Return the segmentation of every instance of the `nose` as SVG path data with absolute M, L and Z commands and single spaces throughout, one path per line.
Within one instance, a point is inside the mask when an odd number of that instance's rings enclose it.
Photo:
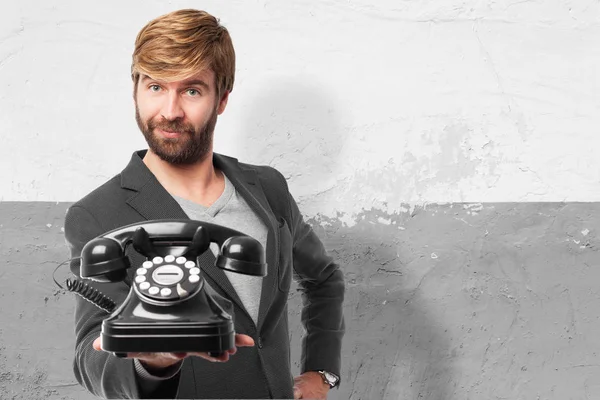
M 161 114 L 165 120 L 174 120 L 178 118 L 182 118 L 184 115 L 183 109 L 179 102 L 179 98 L 176 92 L 170 92 L 166 97 L 165 95 L 165 100 L 161 112 Z

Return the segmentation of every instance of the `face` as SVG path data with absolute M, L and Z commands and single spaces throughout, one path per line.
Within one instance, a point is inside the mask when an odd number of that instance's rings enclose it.
M 151 151 L 164 161 L 176 165 L 189 165 L 203 161 L 210 153 L 212 149 L 213 135 L 218 116 L 224 111 L 227 101 L 227 92 L 221 99 L 217 98 L 214 75 L 210 69 L 185 80 L 170 82 L 159 81 L 145 75 L 140 76 L 134 98 L 136 109 L 136 121 L 146 140 Z

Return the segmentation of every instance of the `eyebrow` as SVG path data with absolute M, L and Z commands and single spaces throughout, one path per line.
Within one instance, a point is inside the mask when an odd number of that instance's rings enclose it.
M 203 87 L 207 90 L 210 90 L 210 88 L 208 84 L 202 80 L 198 79 L 193 79 L 191 80 L 183 81 L 183 85 L 187 86 L 188 85 L 198 85 Z
M 193 85 L 198 85 L 203 87 L 207 90 L 210 90 L 210 86 L 204 81 L 200 79 L 189 79 L 191 80 L 186 80 L 182 81 L 182 85 L 184 86 Z M 143 75 L 141 81 L 142 82 L 144 82 L 148 80 L 155 80 L 147 75 Z

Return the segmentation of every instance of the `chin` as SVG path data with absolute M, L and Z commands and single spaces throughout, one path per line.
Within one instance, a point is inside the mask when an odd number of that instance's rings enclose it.
M 163 161 L 173 165 L 192 165 L 201 162 L 208 156 L 208 152 L 205 152 L 193 154 L 183 151 L 165 151 L 153 149 L 151 150 Z

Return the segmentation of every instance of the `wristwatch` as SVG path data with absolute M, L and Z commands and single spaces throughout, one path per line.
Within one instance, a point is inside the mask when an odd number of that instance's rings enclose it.
M 335 387 L 338 381 L 339 381 L 339 377 L 334 374 L 331 373 L 326 371 L 320 370 L 321 371 L 317 371 L 322 377 L 325 383 L 327 383 L 330 387 L 331 388 Z

